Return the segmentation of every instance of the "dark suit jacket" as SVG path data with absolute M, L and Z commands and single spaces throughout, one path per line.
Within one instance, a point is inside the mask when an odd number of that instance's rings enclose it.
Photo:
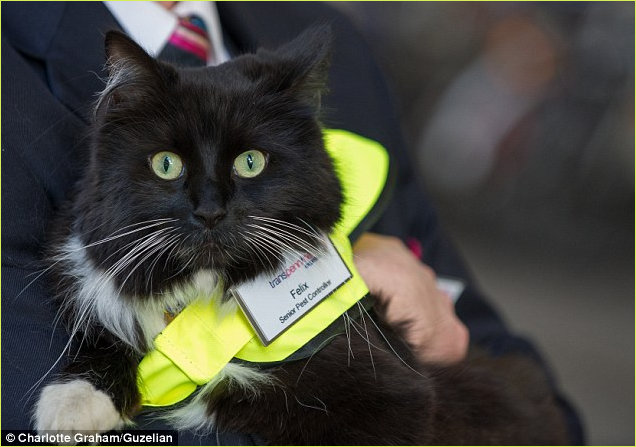
M 2 429 L 26 429 L 29 425 L 29 414 L 39 387 L 38 381 L 58 359 L 67 342 L 67 335 L 61 328 L 53 326 L 56 311 L 49 299 L 39 259 L 49 220 L 68 196 L 87 153 L 86 133 L 95 93 L 104 87 L 103 33 L 120 27 L 104 6 L 98 2 L 41 3 L 2 3 L 2 206 L 5 216 L 2 226 Z M 294 37 L 309 25 L 318 22 L 330 22 L 334 32 L 333 60 L 329 78 L 330 93 L 325 99 L 325 124 L 329 127 L 346 129 L 378 141 L 391 151 L 398 170 L 395 193 L 386 210 L 371 230 L 404 238 L 415 237 L 421 241 L 425 261 L 440 274 L 464 278 L 469 285 L 455 308 L 470 330 L 472 342 L 487 348 L 494 354 L 518 352 L 540 360 L 535 350 L 525 341 L 509 333 L 502 321 L 476 290 L 456 252 L 443 235 L 430 203 L 423 193 L 408 157 L 388 90 L 367 46 L 346 18 L 321 3 L 222 3 L 217 4 L 228 47 L 239 53 L 263 46 L 274 47 Z M 581 428 L 575 415 L 564 400 L 563 406 L 570 422 L 573 442 L 581 442 Z M 255 439 L 240 435 L 223 435 L 222 441 L 228 443 L 252 443 Z M 188 434 L 181 434 L 181 443 L 200 443 Z M 49 373 L 46 383 L 63 362 L 63 358 Z M 203 439 L 202 443 L 214 443 L 217 439 Z

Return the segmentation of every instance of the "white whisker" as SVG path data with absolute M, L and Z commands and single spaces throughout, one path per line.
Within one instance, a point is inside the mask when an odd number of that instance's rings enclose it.
M 268 240 L 272 243 L 278 248 L 281 249 L 293 257 L 303 254 L 298 250 L 294 248 L 284 241 L 279 238 L 277 238 L 275 233 L 269 232 L 263 232 L 257 225 L 252 227 L 259 229 L 258 234 L 263 238 Z
M 319 233 L 307 224 L 302 219 L 298 218 L 301 222 L 306 224 L 312 231 L 310 232 L 305 229 L 304 228 L 286 221 L 269 217 L 259 216 L 248 216 L 248 217 L 259 220 L 263 221 L 267 221 L 273 223 L 275 223 L 292 228 L 307 235 L 311 237 L 316 237 L 320 238 L 321 237 L 320 233 Z
M 284 240 L 289 244 L 296 244 L 303 250 L 313 254 L 325 255 L 324 250 L 316 245 L 306 241 L 293 234 L 279 228 L 272 228 L 271 226 L 267 226 L 252 224 L 248 224 L 248 226 L 264 231 L 282 241 Z M 292 249 L 296 252 L 300 250 Z M 288 238 L 284 239 L 286 235 Z
M 368 352 L 369 350 L 370 359 L 372 366 L 372 367 L 374 374 L 374 378 L 377 380 L 376 370 L 373 357 L 369 335 L 367 328 L 366 321 L 363 314 L 361 314 L 361 318 L 363 323 L 365 332 L 367 336 Z
M 243 235 L 245 240 L 251 244 L 248 246 L 251 250 L 251 251 L 257 258 L 266 269 L 265 261 L 268 263 L 273 271 L 274 267 L 271 261 L 265 252 L 263 251 L 265 248 L 261 249 L 259 242 L 259 240 L 255 239 L 253 235 L 248 231 L 248 235 Z
M 416 370 L 403 359 L 396 351 L 392 346 L 386 337 L 365 308 L 358 302 L 357 304 L 361 311 L 365 313 L 370 319 L 373 324 L 388 346 L 397 358 L 406 366 L 411 370 L 420 376 L 425 377 L 421 373 Z

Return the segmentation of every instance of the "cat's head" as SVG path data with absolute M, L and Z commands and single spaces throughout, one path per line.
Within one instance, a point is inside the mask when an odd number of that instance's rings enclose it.
M 90 163 L 75 205 L 75 231 L 81 234 L 92 262 L 104 269 L 113 268 L 114 278 L 126 293 L 137 296 L 161 292 L 202 269 L 212 269 L 232 284 L 277 267 L 282 254 L 289 250 L 301 250 L 316 243 L 313 232 L 329 232 L 339 218 L 342 193 L 333 165 L 324 148 L 318 116 L 328 68 L 330 40 L 329 29 L 315 27 L 276 51 L 259 50 L 212 68 L 177 68 L 153 59 L 122 33 L 110 32 L 106 38 L 109 78 L 97 104 Z

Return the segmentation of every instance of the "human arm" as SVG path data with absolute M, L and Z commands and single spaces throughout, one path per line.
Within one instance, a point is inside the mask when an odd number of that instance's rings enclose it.
M 420 262 L 398 238 L 369 233 L 364 233 L 354 244 L 354 261 L 358 270 L 383 309 L 383 316 L 387 322 L 404 330 L 403 336 L 421 361 L 446 364 L 461 361 L 465 356 L 468 349 L 469 335 L 467 328 L 459 319 L 454 311 L 453 301 L 436 286 L 436 274 L 431 268 Z

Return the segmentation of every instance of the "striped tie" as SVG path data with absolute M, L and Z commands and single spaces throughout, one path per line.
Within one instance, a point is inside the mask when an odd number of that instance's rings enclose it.
M 182 66 L 205 66 L 209 61 L 209 56 L 211 48 L 211 44 L 205 23 L 198 16 L 192 15 L 185 18 L 179 18 L 178 24 L 169 39 L 167 43 L 159 55 L 160 59 Z

